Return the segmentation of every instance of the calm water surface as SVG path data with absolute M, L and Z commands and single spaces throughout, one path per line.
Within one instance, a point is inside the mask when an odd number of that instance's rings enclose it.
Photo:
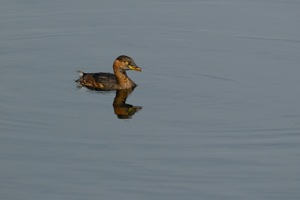
M 10 200 L 95 199 L 177 199 L 226 199 L 265 200 L 300 199 L 300 95 L 299 91 L 300 57 L 300 2 L 295 0 L 274 1 L 236 0 L 189 1 L 157 0 L 144 2 L 133 0 L 127 2 L 114 0 L 109 2 L 95 1 L 64 0 L 60 1 L 3 1 L 0 8 L 0 62 L 1 66 L 0 81 L 0 167 L 0 199 Z M 76 87 L 74 80 L 78 77 L 76 70 L 80 69 L 89 72 L 111 72 L 113 59 L 122 54 L 132 56 L 143 72 L 128 72 L 129 76 L 139 85 L 127 98 L 126 103 L 137 107 L 136 113 L 125 109 L 125 119 L 118 119 L 124 108 L 113 108 L 116 92 L 98 92 Z

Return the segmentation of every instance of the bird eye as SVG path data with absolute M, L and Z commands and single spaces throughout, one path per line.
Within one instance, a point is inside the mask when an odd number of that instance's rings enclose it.
M 126 60 L 125 64 L 128 65 L 129 64 Z

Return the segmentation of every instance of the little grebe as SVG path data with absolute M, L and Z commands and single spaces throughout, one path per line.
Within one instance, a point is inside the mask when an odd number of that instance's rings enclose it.
M 117 58 L 116 59 L 113 64 L 113 68 L 114 74 L 110 73 L 85 73 L 81 71 L 79 71 L 80 75 L 80 77 L 76 82 L 85 87 L 96 90 L 113 90 L 128 89 L 132 89 L 136 87 L 137 85 L 127 76 L 126 71 L 129 70 L 142 71 L 142 69 L 137 66 L 133 60 L 133 59 L 128 56 L 122 55 Z

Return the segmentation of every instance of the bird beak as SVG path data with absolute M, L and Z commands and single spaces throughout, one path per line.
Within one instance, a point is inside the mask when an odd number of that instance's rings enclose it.
M 138 71 L 142 71 L 142 69 L 140 67 L 131 65 L 128 65 L 129 69 L 132 70 Z

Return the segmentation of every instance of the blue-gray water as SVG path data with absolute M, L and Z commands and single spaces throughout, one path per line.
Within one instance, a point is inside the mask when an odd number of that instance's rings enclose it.
M 60 1 L 6 1 L 0 3 L 0 110 L 0 200 L 51 200 L 55 199 L 74 200 L 114 199 L 131 200 L 149 199 L 196 200 L 200 199 L 217 200 L 222 199 L 265 200 L 300 199 L 300 39 L 300 1 L 296 0 L 207 0 L 95 1 L 64 0 Z M 91 92 L 84 88 L 78 89 L 74 81 L 78 76 L 76 69 L 91 72 L 111 72 L 112 61 L 120 54 L 130 55 L 144 72 L 128 72 L 129 76 L 139 85 L 127 99 L 127 103 L 143 107 L 129 119 L 119 119 L 115 113 L 112 105 L 116 93 Z

